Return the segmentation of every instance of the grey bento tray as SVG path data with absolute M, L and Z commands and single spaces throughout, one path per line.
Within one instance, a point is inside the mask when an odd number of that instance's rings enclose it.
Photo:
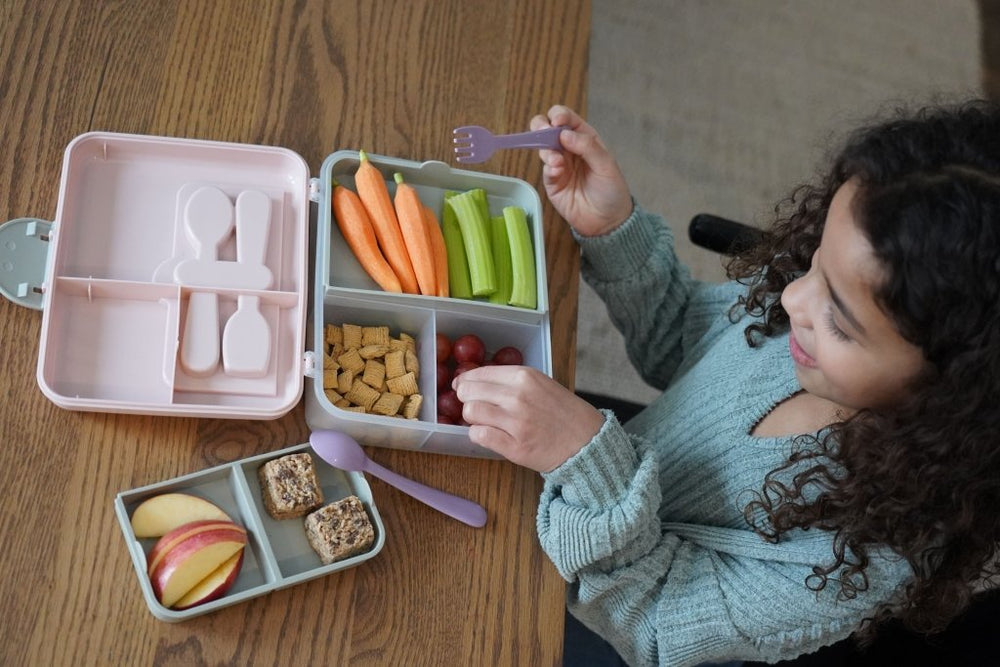
M 505 345 L 519 348 L 526 364 L 552 376 L 551 338 L 541 201 L 535 188 L 521 179 L 457 169 L 437 161 L 421 162 L 369 154 L 370 162 L 383 174 L 391 193 L 395 190 L 392 174 L 399 172 L 417 191 L 422 202 L 436 212 L 441 210 L 446 192 L 484 188 L 492 215 L 498 215 L 505 206 L 517 206 L 526 211 L 535 255 L 537 304 L 534 309 L 494 304 L 485 299 L 444 298 L 383 292 L 363 270 L 344 241 L 328 204 L 320 205 L 317 218 L 314 284 L 307 343 L 318 361 L 325 324 L 389 325 L 394 336 L 401 331 L 416 336 L 421 371 L 419 383 L 424 400 L 417 420 L 351 412 L 333 407 L 324 392 L 322 372 L 313 374 L 305 389 L 305 416 L 310 429 L 341 430 L 367 445 L 485 458 L 499 456 L 469 440 L 467 426 L 437 423 L 435 334 L 442 333 L 452 339 L 471 332 L 482 338 L 489 355 Z M 332 180 L 354 189 L 354 175 L 360 162 L 357 150 L 336 150 L 322 164 L 318 185 L 321 201 L 329 201 Z
M 375 540 L 367 552 L 324 566 L 307 541 L 302 518 L 281 520 L 272 519 L 264 507 L 257 475 L 258 467 L 268 461 L 288 454 L 306 451 L 312 453 L 307 443 L 221 465 L 117 494 L 114 505 L 147 606 L 153 615 L 163 621 L 178 622 L 252 599 L 278 589 L 294 585 L 358 565 L 376 556 L 384 546 L 385 536 L 384 526 L 363 474 L 335 469 L 313 453 L 312 457 L 326 504 L 354 494 L 360 499 L 374 528 Z M 131 526 L 131 515 L 137 505 L 148 497 L 169 492 L 189 493 L 214 503 L 247 530 L 248 540 L 241 570 L 233 586 L 221 598 L 184 610 L 168 609 L 158 602 L 146 572 L 147 556 L 157 538 L 136 538 Z

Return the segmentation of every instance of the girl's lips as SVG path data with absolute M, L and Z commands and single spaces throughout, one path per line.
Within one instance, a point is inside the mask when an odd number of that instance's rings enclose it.
M 791 356 L 794 362 L 799 365 L 810 368 L 816 367 L 817 363 L 816 360 L 806 353 L 800 346 L 794 336 L 794 334 L 789 334 L 789 347 Z

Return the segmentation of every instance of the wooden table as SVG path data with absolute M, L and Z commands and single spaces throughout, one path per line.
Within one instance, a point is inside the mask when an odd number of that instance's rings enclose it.
M 373 458 L 400 472 L 482 503 L 491 513 L 487 527 L 474 530 L 431 510 L 375 479 L 370 480 L 386 525 L 387 545 L 377 557 L 353 568 L 175 625 L 157 621 L 145 606 L 112 505 L 115 493 L 237 459 L 308 441 L 302 405 L 273 422 L 81 413 L 60 409 L 43 397 L 35 381 L 41 315 L 3 300 L 0 304 L 2 415 L 2 502 L 0 664 L 203 664 L 554 665 L 561 661 L 564 585 L 539 548 L 534 526 L 539 476 L 504 462 L 371 448 Z M 559 101 L 584 109 L 590 10 L 587 0 L 390 0 L 358 2 L 208 1 L 7 0 L 0 5 L 0 219 L 55 216 L 63 150 L 72 138 L 91 129 L 285 146 L 302 155 L 315 173 L 332 150 L 352 147 L 410 159 L 451 161 L 450 128 L 477 123 L 501 131 L 521 131 L 532 115 Z M 573 383 L 578 259 L 575 245 L 557 215 L 546 203 L 545 226 L 555 378 L 569 387 Z M 480 167 L 491 172 L 519 177 L 540 187 L 540 164 L 533 152 L 511 150 Z

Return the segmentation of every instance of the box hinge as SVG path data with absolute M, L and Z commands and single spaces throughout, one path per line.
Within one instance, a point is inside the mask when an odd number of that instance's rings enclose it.
M 309 199 L 313 202 L 320 202 L 322 195 L 322 189 L 320 179 L 315 177 L 311 177 L 309 183 Z
M 40 311 L 44 303 L 44 287 L 43 282 L 49 255 L 50 239 L 53 232 L 51 222 L 32 218 L 22 218 L 9 221 L 0 226 L 0 293 L 14 303 Z

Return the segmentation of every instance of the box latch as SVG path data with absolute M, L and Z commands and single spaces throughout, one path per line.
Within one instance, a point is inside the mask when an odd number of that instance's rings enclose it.
M 321 184 L 320 180 L 316 177 L 312 177 L 309 182 L 309 199 L 313 202 L 319 202 L 323 196 Z
M 306 350 L 303 355 L 303 375 L 312 378 L 316 376 L 316 364 L 314 351 Z
M 13 302 L 32 309 L 42 310 L 44 302 L 43 283 L 48 259 L 50 230 L 52 226 L 52 222 L 31 218 L 21 218 L 8 221 L 0 226 L 0 293 Z

